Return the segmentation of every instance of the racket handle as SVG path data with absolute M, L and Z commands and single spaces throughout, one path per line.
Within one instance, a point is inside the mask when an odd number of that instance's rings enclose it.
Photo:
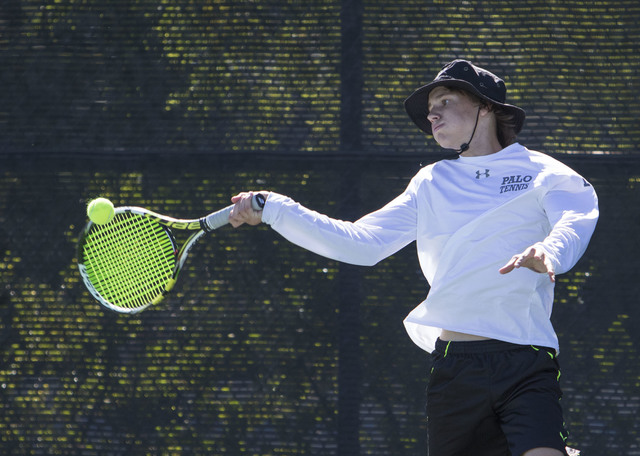
M 229 217 L 230 213 L 234 206 L 230 204 L 230 206 L 210 214 L 205 217 L 201 220 L 201 224 L 204 231 L 209 232 L 217 229 L 229 223 Z
M 229 223 L 229 215 L 234 206 L 233 204 L 225 208 L 208 215 L 201 220 L 201 224 L 204 231 L 209 232 L 217 229 Z M 257 194 L 252 197 L 251 205 L 253 209 L 257 211 L 262 211 L 262 206 L 258 203 L 258 198 L 265 198 L 261 195 Z

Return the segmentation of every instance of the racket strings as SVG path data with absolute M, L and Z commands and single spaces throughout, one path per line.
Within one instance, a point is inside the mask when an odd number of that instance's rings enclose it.
M 145 217 L 136 214 L 125 213 L 117 215 L 110 224 L 97 228 L 90 233 L 84 246 L 85 265 L 89 279 L 98 293 L 112 305 L 125 308 L 137 308 L 147 305 L 162 294 L 168 281 L 172 278 L 175 262 L 175 245 L 169 233 L 159 224 Z
M 158 225 L 155 230 L 147 232 L 140 230 L 138 224 L 133 222 L 134 219 L 128 219 L 125 232 L 127 242 L 122 242 L 115 251 L 119 260 L 127 259 L 124 261 L 120 261 L 122 274 L 121 280 L 110 283 L 115 294 L 128 297 L 130 301 L 140 305 L 147 304 L 151 298 L 158 294 L 170 276 L 173 268 L 173 262 L 164 261 L 170 259 L 173 251 L 170 241 L 162 229 Z M 157 245 L 161 250 L 154 249 Z M 163 249 L 168 246 L 168 251 Z
M 99 253 L 100 263 L 96 271 L 95 282 L 101 293 L 116 305 L 128 307 L 135 307 L 147 304 L 160 293 L 164 284 L 171 273 L 172 263 L 167 261 L 167 257 L 162 249 L 169 240 L 163 230 L 153 230 L 147 233 L 141 231 L 139 226 L 128 218 L 121 227 L 121 239 L 110 232 L 102 236 L 103 247 L 109 250 L 111 256 L 105 256 L 104 252 Z M 159 257 L 156 245 L 161 248 Z M 172 249 L 168 244 L 170 254 Z

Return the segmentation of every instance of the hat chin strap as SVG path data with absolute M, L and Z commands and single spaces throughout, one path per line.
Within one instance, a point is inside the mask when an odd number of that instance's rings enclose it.
M 457 152 L 459 156 L 460 155 L 469 149 L 470 146 L 469 146 L 475 134 L 477 127 L 479 119 L 480 109 L 481 111 L 482 106 L 479 106 L 473 131 L 472 132 L 470 139 L 465 143 L 461 144 L 460 148 Z

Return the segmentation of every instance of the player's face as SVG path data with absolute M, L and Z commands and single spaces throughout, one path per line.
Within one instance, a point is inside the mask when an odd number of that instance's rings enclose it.
M 464 143 L 468 141 L 472 133 L 475 123 L 478 108 L 472 99 L 459 91 L 455 91 L 445 87 L 441 86 L 432 90 L 429 95 L 428 104 L 429 111 L 427 117 L 431 124 L 433 136 L 441 147 L 449 149 L 458 149 Z

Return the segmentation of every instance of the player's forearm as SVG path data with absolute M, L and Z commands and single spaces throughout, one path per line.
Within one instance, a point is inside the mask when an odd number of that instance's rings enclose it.
M 375 222 L 376 217 L 369 217 L 368 221 L 349 222 L 334 219 L 306 208 L 287 197 L 272 192 L 265 207 L 262 220 L 291 242 L 315 253 L 339 261 L 354 264 L 368 266 L 375 264 L 401 248 L 409 242 L 404 240 L 401 234 L 391 229 L 385 228 L 370 222 Z
M 588 213 L 578 213 L 570 211 L 565 212 L 563 216 L 554 226 L 551 232 L 540 244 L 551 258 L 555 267 L 556 273 L 560 274 L 568 271 L 577 263 L 584 253 L 595 228 L 598 216 L 597 208 L 594 209 Z

